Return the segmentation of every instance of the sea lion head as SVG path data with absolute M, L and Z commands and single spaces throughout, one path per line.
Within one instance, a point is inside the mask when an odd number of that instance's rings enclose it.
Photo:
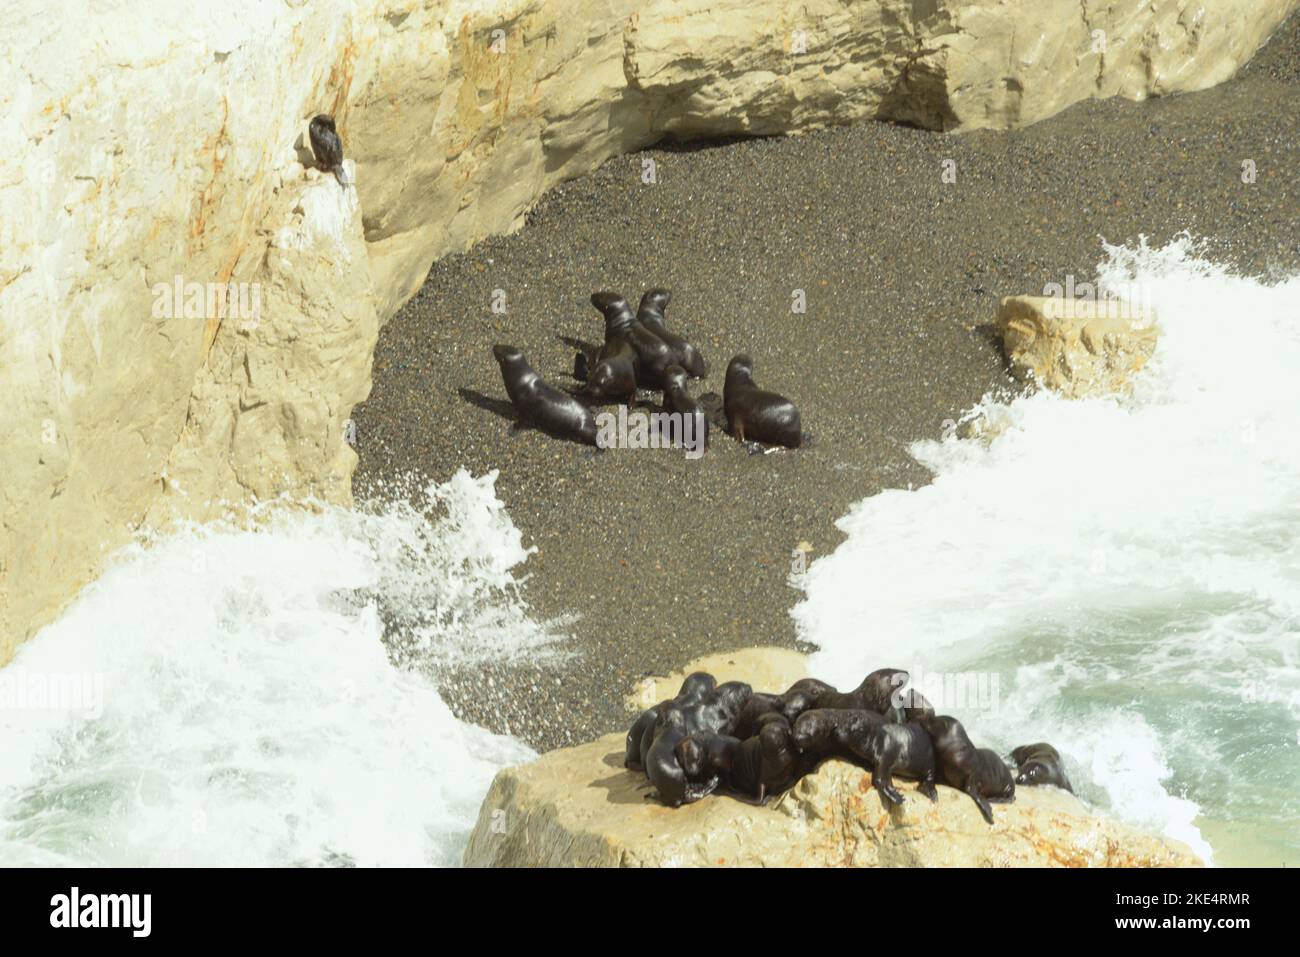
M 515 363 L 525 359 L 524 353 L 515 346 L 504 344 L 498 344 L 493 346 L 493 353 L 496 360 L 502 366 Z
M 1020 766 L 1015 779 L 1015 784 L 1026 785 L 1036 785 L 1052 783 L 1051 769 L 1041 760 L 1035 759 Z
M 594 394 L 612 394 L 616 378 L 613 368 L 606 362 L 600 362 L 590 372 L 585 388 L 587 392 Z
M 785 718 L 792 723 L 803 713 L 812 709 L 816 703 L 812 695 L 804 691 L 790 692 L 783 696 L 781 711 Z
M 663 376 L 665 390 L 673 388 L 685 389 L 688 376 L 684 368 L 678 365 L 670 365 L 665 370 Z
M 700 700 L 715 689 L 717 685 L 716 678 L 710 673 L 701 671 L 692 673 L 685 678 L 678 692 L 676 699 L 679 704 L 690 704 Z
M 879 713 L 884 714 L 891 706 L 901 708 L 905 706 L 906 695 L 903 690 L 911 677 L 907 671 L 894 668 L 884 668 L 873 672 L 864 678 L 860 688 L 864 702 Z
M 692 736 L 687 736 L 678 742 L 675 747 L 675 755 L 678 763 L 688 780 L 699 780 L 703 775 L 706 756 L 706 751 L 702 743 Z
M 918 717 L 916 721 L 930 736 L 936 746 L 946 739 L 951 740 L 960 734 L 960 738 L 966 738 L 964 730 L 958 720 L 952 717 L 933 714 L 925 714 Z
M 640 310 L 653 310 L 661 315 L 670 303 L 671 293 L 667 288 L 655 287 L 647 291 L 643 296 L 640 303 Z
M 727 368 L 724 383 L 724 391 L 735 386 L 752 384 L 753 362 L 749 355 L 741 354 L 732 358 Z
M 608 318 L 612 314 L 617 314 L 626 311 L 631 312 L 626 300 L 621 294 L 611 291 L 598 291 L 591 294 L 590 301 L 593 306 Z

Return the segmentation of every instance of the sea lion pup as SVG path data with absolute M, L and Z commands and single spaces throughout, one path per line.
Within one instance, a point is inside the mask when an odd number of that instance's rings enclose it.
M 688 733 L 710 732 L 724 734 L 733 734 L 740 715 L 753 692 L 749 684 L 736 680 L 718 685 L 697 702 L 680 707 L 687 720 Z
M 780 716 L 792 725 L 799 715 L 816 706 L 813 697 L 805 692 L 799 691 L 793 691 L 780 695 L 753 691 L 741 711 L 734 725 L 733 735 L 744 740 L 758 733 L 761 724 L 771 716 Z
M 799 410 L 791 401 L 776 393 L 759 389 L 753 382 L 753 362 L 747 355 L 737 355 L 728 365 L 724 386 L 724 410 L 729 430 L 740 442 L 751 441 L 769 445 L 797 448 L 803 443 Z
M 1074 793 L 1066 775 L 1061 757 L 1058 751 L 1048 743 L 1042 742 L 1015 748 L 1011 754 L 1017 766 L 1016 785 L 1052 785 Z
M 929 734 L 933 743 L 940 780 L 947 785 L 963 791 L 971 797 L 990 826 L 994 821 L 990 803 L 1010 803 L 1014 801 L 1015 782 L 1008 767 L 996 753 L 990 749 L 976 748 L 959 721 L 951 716 L 926 715 L 916 720 Z
M 597 428 L 593 412 L 576 398 L 549 385 L 533 370 L 522 351 L 510 345 L 498 344 L 493 347 L 493 353 L 500 367 L 507 393 L 524 423 L 535 426 L 559 437 L 568 438 L 591 445 L 596 445 Z
M 937 772 L 936 756 L 928 732 L 916 723 L 902 725 L 891 723 L 874 711 L 855 709 L 814 709 L 801 715 L 794 724 L 794 739 L 797 747 L 812 758 L 835 757 L 859 761 L 871 769 L 875 787 L 884 806 L 903 803 L 905 799 L 893 784 L 892 775 L 896 773 L 919 781 L 919 790 L 933 801 L 938 799 L 935 783 Z
M 685 699 L 681 702 L 668 702 L 661 706 L 654 722 L 642 736 L 641 764 L 648 769 L 648 751 L 663 724 L 664 717 L 670 709 L 680 712 L 687 734 L 703 732 L 732 733 L 737 719 L 752 691 L 749 685 L 741 682 L 729 682 L 710 688 L 700 696 Z
M 773 713 L 765 716 L 756 734 L 743 740 L 735 736 L 707 733 L 686 736 L 676 744 L 676 757 L 689 783 L 705 786 L 714 782 L 733 796 L 748 803 L 764 804 L 771 795 L 779 793 L 792 785 L 805 773 L 807 762 L 795 745 L 790 724 L 783 716 Z
M 634 371 L 637 387 L 658 389 L 663 387 L 665 369 L 674 362 L 674 357 L 668 345 L 638 322 L 625 298 L 618 293 L 607 291 L 592 293 L 591 302 L 605 317 L 607 343 L 612 333 L 622 336 L 631 346 L 635 353 Z
M 652 738 L 655 725 L 660 716 L 672 705 L 682 706 L 695 704 L 716 688 L 716 678 L 707 672 L 694 672 L 684 680 L 677 695 L 672 699 L 667 699 L 643 711 L 633 724 L 627 735 L 625 753 L 625 767 L 634 770 L 640 770 L 644 768 L 643 752 L 648 749 L 651 740 L 642 741 L 648 734 Z
M 701 448 L 707 445 L 708 429 L 708 420 L 698 403 L 688 393 L 686 389 L 687 372 L 679 365 L 670 365 L 664 372 L 663 398 L 665 411 L 679 415 L 684 424 L 688 416 L 692 417 L 691 434 L 693 441 L 702 442 Z M 672 435 L 671 439 L 679 445 L 685 442 L 684 430 L 687 427 L 683 424 L 674 429 L 680 434 Z
M 692 377 L 701 378 L 707 373 L 707 366 L 701 354 L 687 339 L 668 330 L 665 325 L 664 314 L 671 298 L 671 291 L 661 288 L 652 288 L 645 293 L 640 302 L 636 318 L 641 325 L 661 340 L 671 351 L 674 363 L 680 366 Z
M 645 762 L 646 773 L 659 795 L 661 801 L 671 807 L 675 807 L 698 800 L 711 792 L 720 783 L 716 776 L 702 783 L 689 781 L 677 760 L 676 746 L 687 734 L 687 719 L 682 709 L 672 706 L 660 717 L 654 739 L 647 752 Z
M 580 352 L 575 355 L 574 377 L 586 381 L 581 393 L 593 399 L 622 401 L 630 407 L 635 400 L 637 385 L 637 353 L 629 337 L 630 327 L 630 307 L 625 317 L 615 309 L 606 313 L 604 343 L 592 358 Z M 607 295 L 622 298 L 613 293 L 597 293 L 592 296 L 594 306 L 598 297 Z
M 343 163 L 343 151 L 341 141 L 336 129 L 333 117 L 325 114 L 314 116 L 309 125 L 309 139 L 318 167 L 333 173 L 340 184 L 345 187 L 350 184 Z
M 801 692 L 811 695 L 814 709 L 859 709 L 885 715 L 891 710 L 895 693 L 907 684 L 909 673 L 900 669 L 886 668 L 876 670 L 865 677 L 858 687 L 850 692 L 840 692 L 828 683 L 812 678 L 806 678 L 794 683 L 786 693 Z
M 852 759 L 867 757 L 860 753 L 860 742 L 867 740 L 873 730 L 886 724 L 884 717 L 872 711 L 856 709 L 817 709 L 803 712 L 794 722 L 793 731 L 796 746 L 807 755 L 817 758 L 839 757 Z

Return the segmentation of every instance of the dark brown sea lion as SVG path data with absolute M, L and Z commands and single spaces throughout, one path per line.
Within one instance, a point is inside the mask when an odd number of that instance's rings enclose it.
M 698 800 L 710 793 L 719 783 L 718 778 L 703 782 L 689 782 L 677 759 L 676 746 L 687 734 L 687 722 L 683 709 L 672 705 L 659 718 L 653 742 L 647 752 L 645 763 L 646 774 L 658 792 L 661 801 L 671 807 L 675 807 Z
M 663 398 L 665 411 L 680 416 L 683 424 L 677 427 L 680 433 L 669 437 L 676 445 L 685 442 L 685 420 L 689 416 L 692 421 L 690 437 L 702 436 L 701 441 L 707 446 L 708 430 L 708 419 L 697 401 L 690 396 L 686 389 L 687 372 L 679 365 L 671 365 L 664 372 Z
M 1012 803 L 1015 795 L 1015 782 L 1009 769 L 996 752 L 989 749 L 976 748 L 959 721 L 951 716 L 927 715 L 917 719 L 917 723 L 929 733 L 933 744 L 940 781 L 966 793 L 971 797 L 988 823 L 993 825 L 994 821 L 990 803 Z
M 621 336 L 630 344 L 635 354 L 634 370 L 637 387 L 658 389 L 664 386 L 664 371 L 675 362 L 673 353 L 661 339 L 637 321 L 626 299 L 618 293 L 605 291 L 591 294 L 592 305 L 604 314 L 606 326 L 606 342 L 613 333 Z
M 604 342 L 594 356 L 575 355 L 574 377 L 586 380 L 580 393 L 596 401 L 619 401 L 631 406 L 636 398 L 637 380 L 637 352 L 630 339 L 630 307 L 626 317 L 616 312 L 605 312 L 605 327 Z M 597 298 L 606 294 L 597 293 L 591 297 L 595 306 Z
M 799 447 L 804 442 L 799 411 L 792 401 L 776 393 L 759 389 L 753 381 L 753 362 L 747 355 L 737 355 L 728 366 L 724 386 L 724 409 L 729 431 L 739 440 L 793 448 Z
M 493 353 L 499 365 L 507 392 L 523 423 L 537 427 L 559 437 L 569 438 L 590 445 L 596 445 L 597 426 L 593 412 L 575 397 L 549 385 L 533 370 L 522 351 L 512 346 L 499 344 L 493 347 Z
M 772 713 L 764 716 L 756 734 L 744 740 L 734 736 L 706 733 L 687 736 L 676 744 L 677 759 L 688 781 L 703 786 L 715 781 L 728 793 L 748 802 L 760 804 L 794 784 L 808 769 L 809 762 L 795 745 L 790 723 L 780 714 Z
M 1044 742 L 1016 747 L 1011 753 L 1017 766 L 1016 785 L 1052 785 L 1073 793 L 1059 753 L 1052 745 Z
M 640 714 L 628 732 L 625 750 L 625 767 L 634 770 L 641 770 L 644 766 L 644 756 L 653 740 L 653 732 L 657 719 L 671 706 L 686 706 L 696 704 L 715 689 L 717 685 L 715 677 L 707 672 L 696 672 L 686 676 L 675 697 L 658 703 Z
M 636 317 L 640 324 L 665 343 L 672 353 L 674 363 L 681 367 L 692 377 L 701 378 L 706 374 L 707 368 L 705 361 L 697 349 L 683 337 L 668 330 L 665 324 L 664 313 L 671 298 L 670 290 L 653 287 L 642 296 Z
M 763 721 L 773 715 L 781 716 L 791 724 L 805 711 L 815 706 L 812 697 L 800 692 L 791 692 L 781 695 L 759 692 L 753 692 L 742 709 L 731 733 L 735 736 L 743 740 L 756 734 Z
M 909 673 L 900 669 L 886 668 L 877 670 L 866 676 L 857 688 L 849 692 L 840 692 L 828 683 L 812 678 L 806 678 L 794 683 L 787 692 L 804 692 L 812 697 L 814 707 L 818 709 L 861 709 L 884 715 L 890 710 L 895 694 L 906 685 Z
M 866 755 L 860 754 L 861 742 L 868 740 L 872 732 L 886 723 L 884 717 L 873 711 L 857 709 L 818 709 L 803 712 L 793 724 L 794 741 L 801 752 L 817 758 L 838 757 L 850 759 L 866 759 Z

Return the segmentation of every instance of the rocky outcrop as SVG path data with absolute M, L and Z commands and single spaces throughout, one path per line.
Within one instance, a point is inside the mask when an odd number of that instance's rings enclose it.
M 968 796 L 943 786 L 934 805 L 910 784 L 895 778 L 907 801 L 896 809 L 884 809 L 866 771 L 841 761 L 830 761 L 763 808 L 715 795 L 675 810 L 657 803 L 646 788 L 644 776 L 622 769 L 623 735 L 613 734 L 583 746 L 548 753 L 535 762 L 499 772 L 482 806 L 463 858 L 468 866 L 1036 866 L 1113 867 L 1200 866 L 1192 850 L 1177 842 L 1141 832 L 1088 809 L 1076 796 L 1053 788 L 1020 788 L 1014 805 L 994 805 L 995 825 L 988 826 Z
M 994 326 L 1002 340 L 1012 374 L 1023 383 L 1041 385 L 1068 398 L 1121 394 L 1131 389 L 1134 376 L 1154 354 L 1160 330 L 1151 309 L 1118 299 L 1099 300 L 1068 297 L 1018 297 L 1003 298 Z
M 0 361 L 8 406 L 0 456 L 0 663 L 97 571 L 107 553 L 140 529 L 180 516 L 204 518 L 239 503 L 279 496 L 347 502 L 353 457 L 344 440 L 349 409 L 366 394 L 375 328 L 417 289 L 434 258 L 513 227 L 549 186 L 664 136 L 787 132 L 884 117 L 943 130 L 1014 126 L 1040 119 L 1088 96 L 1139 96 L 1205 87 L 1231 75 L 1300 0 L 1227 0 L 1190 6 L 1180 0 L 708 0 L 625 0 L 562 5 L 549 0 L 231 0 L 217 7 L 188 0 L 136 9 L 120 1 L 61 6 L 17 0 L 7 6 L 0 87 Z M 303 173 L 302 128 L 319 111 L 334 113 L 355 171 L 355 193 Z M 165 289 L 230 284 L 260 296 L 257 320 L 199 295 L 192 310 L 166 301 Z

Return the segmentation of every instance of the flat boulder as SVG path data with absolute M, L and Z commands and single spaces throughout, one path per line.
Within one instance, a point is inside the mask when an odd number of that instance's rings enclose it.
M 1014 377 L 1023 383 L 1039 385 L 1070 399 L 1130 392 L 1134 377 L 1154 354 L 1159 334 L 1155 315 L 1149 308 L 1119 300 L 1093 300 L 1064 297 L 1013 296 L 1003 299 L 995 322 Z
M 624 734 L 610 734 L 586 745 L 549 752 L 534 762 L 499 771 L 485 799 L 464 855 L 466 866 L 650 866 L 1093 866 L 1116 867 L 1200 866 L 1200 860 L 1182 843 L 1140 831 L 1096 812 L 1072 794 L 1052 788 L 1020 788 L 1012 805 L 994 805 L 995 825 L 988 826 L 968 796 L 941 785 L 937 804 L 917 793 L 910 782 L 894 779 L 907 798 L 902 806 L 886 810 L 872 786 L 870 773 L 849 763 L 831 759 L 764 808 L 716 795 L 674 810 L 658 803 L 644 775 L 623 769 Z

